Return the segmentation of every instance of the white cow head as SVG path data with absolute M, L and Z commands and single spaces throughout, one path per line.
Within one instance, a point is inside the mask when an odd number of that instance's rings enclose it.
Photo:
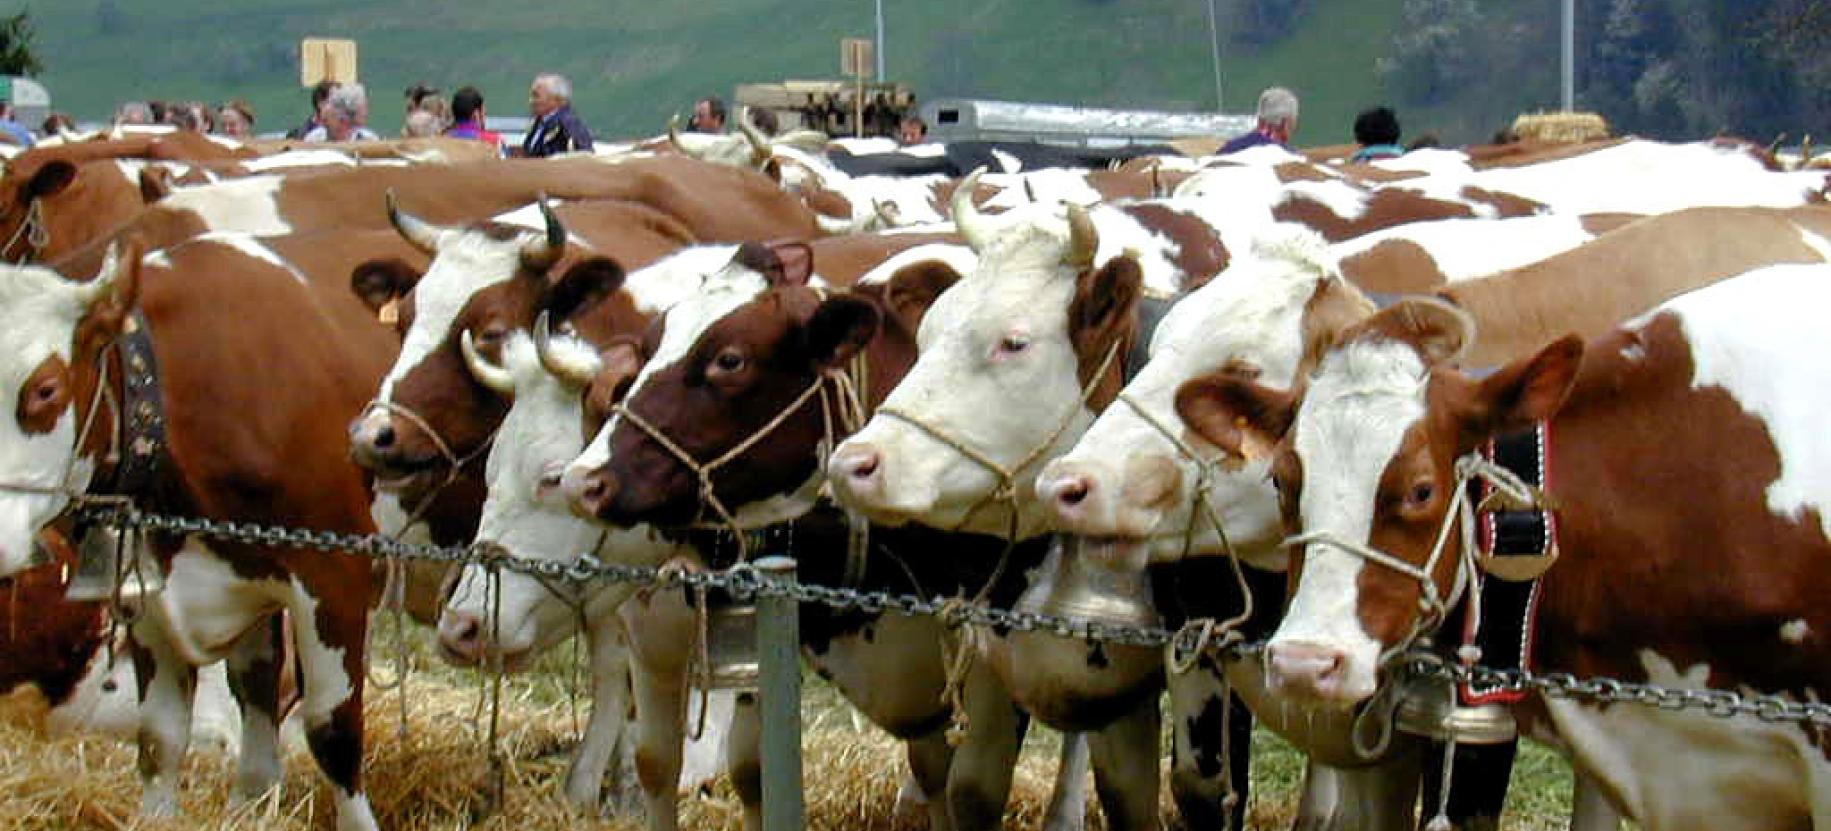
M 566 336 L 544 341 L 545 331 L 513 333 L 503 345 L 503 365 L 492 364 L 467 333 L 461 342 L 467 366 L 479 382 L 514 400 L 489 454 L 486 470 L 488 494 L 476 539 L 518 557 L 571 564 L 587 553 L 622 564 L 655 565 L 675 550 L 643 530 L 610 531 L 571 514 L 558 486 L 563 465 L 576 456 L 602 416 L 601 407 L 587 407 L 587 401 L 603 401 L 600 391 L 614 387 L 636 367 L 633 352 L 627 345 L 613 346 L 602 356 L 586 343 Z M 486 568 L 474 565 L 465 567 L 442 613 L 439 628 L 441 646 L 450 660 L 474 664 L 492 649 L 511 668 L 577 631 L 580 608 L 610 608 L 627 596 L 627 591 L 556 581 L 548 585 L 531 576 L 505 570 L 501 572 L 500 624 L 491 623 L 496 603 Z
M 1018 534 L 1031 536 L 1044 526 L 1032 496 L 1031 480 L 1041 465 L 1070 446 L 1091 419 L 1089 386 L 1115 387 L 1143 284 L 1138 260 L 1127 253 L 1096 263 L 1097 233 L 1083 208 L 1044 206 L 1003 214 L 994 230 L 973 206 L 974 174 L 955 191 L 954 214 L 962 234 L 980 256 L 975 271 L 940 295 L 919 325 L 917 362 L 863 430 L 840 445 L 827 469 L 837 497 L 885 523 L 908 522 L 1002 535 L 1011 531 L 1011 499 L 1019 504 Z
M 37 532 L 69 506 L 68 494 L 85 491 L 94 471 L 94 457 L 105 451 L 118 411 L 118 394 L 114 408 L 98 401 L 98 361 L 105 359 L 104 348 L 121 333 L 138 293 L 141 251 L 135 243 L 122 252 L 111 247 L 99 275 L 88 283 L 71 282 L 47 267 L 0 265 L 0 365 L 0 380 L 10 395 L 12 415 L 0 431 L 0 577 L 9 577 L 34 565 Z M 119 383 L 118 366 L 111 383 Z
M 1112 542 L 1099 550 L 1134 561 L 1222 553 L 1219 524 L 1232 544 L 1262 567 L 1282 568 L 1283 556 L 1274 546 L 1281 534 L 1274 495 L 1266 479 L 1267 459 L 1262 448 L 1249 447 L 1243 456 L 1227 457 L 1182 425 L 1174 409 L 1176 391 L 1184 382 L 1223 368 L 1283 387 L 1293 382 L 1308 346 L 1326 342 L 1333 334 L 1372 313 L 1371 303 L 1342 279 L 1320 236 L 1295 226 L 1281 226 L 1263 236 L 1244 257 L 1170 309 L 1153 335 L 1149 361 L 1122 391 L 1119 402 L 1103 411 L 1072 451 L 1048 465 L 1037 479 L 1037 497 L 1050 506 L 1055 529 Z M 1198 490 L 1207 504 L 1197 506 Z
M 1236 451 L 1249 442 L 1273 447 L 1272 474 L 1292 530 L 1302 532 L 1292 559 L 1294 594 L 1266 653 L 1271 685 L 1303 700 L 1342 707 L 1364 700 L 1377 689 L 1383 656 L 1437 621 L 1468 576 L 1460 561 L 1451 507 L 1462 489 L 1454 471 L 1457 458 L 1496 430 L 1515 428 L 1549 416 L 1560 405 L 1574 378 L 1583 343 L 1574 335 L 1479 382 L 1449 368 L 1474 333 L 1469 316 L 1439 301 L 1419 299 L 1397 304 L 1353 327 L 1290 392 L 1261 385 L 1238 375 L 1215 375 L 1192 381 L 1178 395 L 1178 411 L 1191 427 L 1222 448 Z M 1356 552 L 1368 548 L 1417 570 L 1415 576 Z

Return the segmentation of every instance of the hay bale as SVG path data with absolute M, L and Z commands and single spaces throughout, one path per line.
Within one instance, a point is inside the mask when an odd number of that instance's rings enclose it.
M 1607 139 L 1612 135 L 1605 119 L 1597 113 L 1560 111 L 1524 114 L 1517 116 L 1510 130 L 1516 140 L 1555 144 L 1572 144 Z

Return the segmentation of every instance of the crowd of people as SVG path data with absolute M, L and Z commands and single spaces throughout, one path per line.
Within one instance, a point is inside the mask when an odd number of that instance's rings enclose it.
M 530 122 L 520 146 L 511 146 L 502 135 L 487 128 L 484 94 L 474 86 L 463 86 L 447 97 L 437 88 L 419 82 L 406 89 L 401 137 L 445 136 L 491 143 L 503 157 L 544 157 L 562 153 L 593 150 L 593 133 L 572 106 L 572 83 L 563 75 L 542 72 L 531 81 L 528 98 Z M 286 138 L 307 142 L 375 141 L 381 137 L 369 125 L 367 90 L 360 84 L 325 80 L 311 88 L 309 113 L 302 123 L 284 133 Z M 114 125 L 162 124 L 244 140 L 255 137 L 256 113 L 246 101 L 236 100 L 213 106 L 198 102 L 128 101 L 116 110 Z M 1224 142 L 1218 152 L 1225 154 L 1270 144 L 1288 149 L 1298 122 L 1299 100 L 1287 87 L 1270 87 L 1261 93 L 1256 108 L 1254 129 Z M 1392 108 L 1381 106 L 1359 112 L 1351 128 L 1356 147 L 1347 161 L 1361 163 L 1400 156 L 1412 149 L 1437 144 L 1432 136 L 1418 139 L 1409 146 L 1399 144 L 1403 132 Z M 721 134 L 728 130 L 727 105 L 716 95 L 696 100 L 688 127 L 695 132 Z M 10 102 L 0 100 L 0 141 L 29 147 L 35 139 L 32 129 L 16 121 Z M 912 114 L 901 121 L 895 139 L 904 146 L 927 142 L 927 123 Z M 747 113 L 751 124 L 768 136 L 778 132 L 774 113 L 766 109 Z M 41 135 L 51 136 L 75 126 L 66 114 L 54 113 L 42 124 Z

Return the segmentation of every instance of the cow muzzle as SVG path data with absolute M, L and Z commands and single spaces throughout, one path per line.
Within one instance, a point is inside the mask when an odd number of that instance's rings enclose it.
M 1266 657 L 1270 685 L 1273 690 L 1302 702 L 1343 707 L 1357 703 L 1372 692 L 1371 687 L 1363 692 L 1352 682 L 1351 657 L 1346 649 L 1322 643 L 1306 641 L 1275 641 L 1267 647 Z
M 1119 471 L 1099 461 L 1058 460 L 1046 466 L 1036 481 L 1037 497 L 1050 508 L 1055 529 L 1091 537 L 1146 538 L 1158 532 L 1158 527 L 1168 508 L 1174 504 L 1179 494 L 1180 475 L 1176 465 L 1168 459 L 1149 457 L 1128 460 Z
M 612 513 L 621 486 L 614 474 L 603 468 L 587 468 L 572 466 L 566 469 L 561 478 L 560 490 L 574 514 L 589 520 L 602 521 Z

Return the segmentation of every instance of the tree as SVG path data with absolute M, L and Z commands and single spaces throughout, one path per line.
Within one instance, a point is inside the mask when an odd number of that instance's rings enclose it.
M 0 21 L 0 75 L 35 75 L 43 72 L 43 66 L 36 53 L 33 42 L 35 33 L 29 18 L 29 11 L 22 11 Z

